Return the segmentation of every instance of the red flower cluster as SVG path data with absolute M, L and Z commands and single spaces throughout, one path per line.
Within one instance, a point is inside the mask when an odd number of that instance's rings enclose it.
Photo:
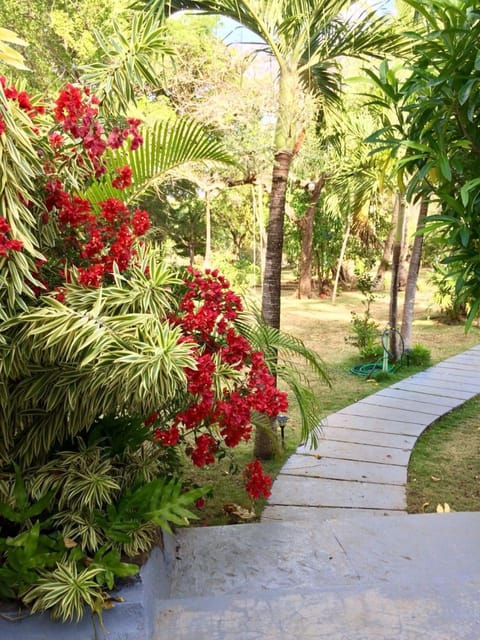
M 128 166 L 123 166 L 125 167 L 120 167 L 116 169 L 117 177 L 112 180 L 112 186 L 117 189 L 122 190 L 126 188 L 132 184 L 132 169 Z
M 78 282 L 86 286 L 99 286 L 104 283 L 113 270 L 114 262 L 120 271 L 126 270 L 131 264 L 134 257 L 133 245 L 134 239 L 144 234 L 149 228 L 149 218 L 147 213 L 138 209 L 133 213 L 119 200 L 112 198 L 99 203 L 99 212 L 94 212 L 90 202 L 78 196 L 72 196 L 64 190 L 62 183 L 55 179 L 48 182 L 46 186 L 46 205 L 49 212 L 55 211 L 60 229 L 64 239 L 64 257 L 70 260 L 69 266 L 76 266 L 78 273 Z
M 261 353 L 253 351 L 248 341 L 238 333 L 233 323 L 242 307 L 240 299 L 230 288 L 228 282 L 216 271 L 206 271 L 204 275 L 190 268 L 185 282 L 187 289 L 179 305 L 180 314 L 171 320 L 175 325 L 180 326 L 186 338 L 194 339 L 198 346 L 195 352 L 196 369 L 186 369 L 187 387 L 191 399 L 187 407 L 176 415 L 176 424 L 180 424 L 188 431 L 216 424 L 226 446 L 233 447 L 243 441 L 248 441 L 252 433 L 251 412 L 255 410 L 273 417 L 287 409 L 287 395 L 276 388 L 274 379 L 268 370 Z M 218 397 L 215 391 L 215 377 L 217 360 L 242 374 L 234 383 L 232 388 Z
M 195 447 L 186 447 L 196 467 L 212 464 L 221 444 L 231 448 L 243 441 L 248 441 L 252 434 L 251 414 L 253 410 L 261 412 L 273 417 L 287 409 L 287 395 L 276 388 L 274 379 L 268 370 L 261 353 L 254 351 L 249 343 L 235 328 L 234 322 L 242 308 L 240 298 L 230 290 L 229 283 L 216 271 L 207 271 L 203 274 L 193 269 L 188 269 L 184 282 L 185 292 L 179 303 L 179 313 L 170 319 L 172 324 L 181 328 L 183 334 L 181 340 L 192 343 L 196 366 L 185 370 L 188 395 L 185 407 L 174 417 L 172 427 L 155 430 L 155 439 L 165 446 L 184 440 L 188 443 L 190 434 L 195 434 Z M 247 468 L 247 490 L 252 497 L 266 495 L 272 480 L 263 475 L 260 463 Z M 234 372 L 226 389 L 219 395 L 218 389 L 218 375 L 228 375 L 229 370 Z M 169 434 L 173 428 L 175 436 L 172 440 Z M 220 374 L 218 368 L 228 372 Z
M 272 478 L 263 472 L 263 468 L 258 460 L 255 460 L 247 465 L 243 473 L 243 477 L 245 481 L 245 486 L 247 494 L 253 499 L 258 499 L 262 497 L 267 498 L 271 495 Z
M 13 239 L 9 239 L 8 236 L 11 230 L 10 226 L 5 218 L 0 216 L 0 257 L 7 257 L 10 251 L 22 251 L 23 245 L 21 241 Z
M 174 446 L 179 442 L 180 438 L 180 433 L 178 427 L 175 425 L 168 429 L 163 429 L 157 428 L 154 433 L 154 440 L 161 443 L 164 446 Z
M 195 465 L 200 467 L 215 463 L 215 452 L 218 450 L 218 446 L 214 438 L 208 434 L 202 434 L 196 438 L 195 442 L 196 446 L 191 455 L 192 460 Z
M 45 109 L 43 105 L 32 105 L 31 99 L 25 91 L 18 91 L 15 86 L 12 85 L 8 86 L 6 78 L 4 76 L 0 76 L 0 84 L 2 87 L 6 98 L 17 102 L 20 109 L 27 113 L 28 116 L 32 119 L 41 114 L 45 113 Z M 2 122 L 5 128 L 5 124 L 2 118 Z M 4 131 L 0 131 L 1 134 Z
M 101 176 L 107 170 L 101 158 L 107 148 L 119 148 L 130 137 L 130 149 L 135 150 L 142 144 L 143 138 L 139 132 L 140 120 L 130 118 L 124 127 L 114 127 L 107 137 L 97 117 L 99 100 L 95 95 L 91 95 L 88 89 L 76 87 L 68 83 L 66 88 L 60 93 L 55 103 L 54 114 L 55 120 L 61 125 L 64 132 L 71 135 L 74 139 L 80 141 L 81 150 L 77 150 L 78 157 L 82 161 L 81 149 L 93 165 L 95 178 Z M 119 176 L 113 180 L 121 186 L 115 188 L 123 189 L 131 183 L 131 171 L 127 166 L 118 170 Z M 57 149 L 61 146 L 61 140 L 58 133 L 54 133 L 49 137 L 52 148 Z

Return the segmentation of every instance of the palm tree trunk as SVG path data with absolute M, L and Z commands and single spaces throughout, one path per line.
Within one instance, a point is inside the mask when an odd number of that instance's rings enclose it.
M 422 231 L 424 225 L 424 221 L 427 214 L 429 203 L 428 199 L 422 199 L 417 224 L 417 228 L 412 250 L 406 285 L 402 321 L 401 333 L 404 343 L 405 350 L 411 350 L 412 327 L 417 284 L 421 261 L 423 242 L 424 237 Z
M 262 315 L 265 322 L 275 328 L 280 329 L 281 268 L 282 262 L 284 221 L 287 183 L 292 157 L 292 152 L 280 151 L 275 156 L 272 178 L 272 184 L 270 198 L 265 265 L 262 294 Z
M 393 247 L 391 289 L 390 295 L 389 324 L 391 329 L 390 352 L 395 363 L 399 358 L 397 337 L 396 332 L 398 324 L 398 290 L 399 280 L 400 260 L 401 256 L 405 213 L 404 195 L 397 190 L 394 206 L 396 210 L 397 219 L 397 223 Z
M 382 257 L 377 272 L 375 280 L 375 289 L 379 290 L 383 289 L 385 274 L 391 264 L 392 260 L 393 246 L 397 224 L 397 211 L 395 207 L 393 207 L 391 226 L 390 227 L 389 233 L 385 242 Z
M 208 189 L 205 192 L 205 204 L 206 226 L 206 241 L 205 250 L 204 265 L 204 269 L 209 269 L 211 266 L 211 216 L 210 199 Z
M 313 247 L 313 232 L 315 213 L 318 202 L 327 177 L 323 174 L 315 184 L 311 196 L 310 202 L 304 217 L 298 222 L 301 236 L 301 247 L 300 266 L 299 283 L 297 292 L 297 296 L 300 300 L 302 297 L 311 298 L 312 294 L 312 269 Z
M 338 288 L 339 281 L 344 257 L 346 250 L 350 234 L 352 219 L 351 215 L 349 214 L 347 219 L 347 223 L 338 260 L 335 278 L 332 294 L 332 304 L 336 304 L 336 299 Z

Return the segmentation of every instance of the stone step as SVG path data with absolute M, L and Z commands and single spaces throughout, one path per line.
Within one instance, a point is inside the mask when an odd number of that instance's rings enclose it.
M 179 640 L 288 640 L 295 638 L 320 640 L 478 640 L 479 621 L 478 592 L 480 585 L 480 556 L 478 549 L 479 514 L 452 513 L 409 516 L 376 517 L 356 515 L 354 519 L 335 519 L 313 523 L 267 523 L 184 530 L 177 537 L 177 560 L 172 581 L 170 598 L 156 602 L 153 640 L 172 638 Z

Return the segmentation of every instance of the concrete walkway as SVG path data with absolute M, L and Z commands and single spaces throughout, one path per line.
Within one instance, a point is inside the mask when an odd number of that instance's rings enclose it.
M 446 413 L 480 393 L 480 345 L 379 392 L 326 418 L 323 437 L 314 451 L 302 446 L 287 462 L 273 485 L 272 495 L 259 524 L 184 530 L 177 534 L 170 598 L 157 601 L 154 640 L 443 640 L 480 640 L 480 513 L 405 515 L 405 487 L 408 461 L 415 441 L 425 428 Z

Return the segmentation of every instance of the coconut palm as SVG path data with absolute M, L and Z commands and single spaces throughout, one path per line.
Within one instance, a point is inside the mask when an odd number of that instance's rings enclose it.
M 280 324 L 280 289 L 286 190 L 291 161 L 301 146 L 307 123 L 318 109 L 323 109 L 341 94 L 341 76 L 340 61 L 345 56 L 365 58 L 396 49 L 400 39 L 390 32 L 387 18 L 372 11 L 360 12 L 354 19 L 352 11 L 354 4 L 351 0 L 279 0 L 275 2 L 268 0 L 171 0 L 140 0 L 135 6 L 153 9 L 167 14 L 177 10 L 188 9 L 224 15 L 242 24 L 262 39 L 264 46 L 258 46 L 274 58 L 278 66 L 277 118 L 274 145 L 274 153 L 262 305 L 262 314 L 267 323 L 278 328 Z M 318 99 L 313 112 L 309 108 L 311 95 Z

